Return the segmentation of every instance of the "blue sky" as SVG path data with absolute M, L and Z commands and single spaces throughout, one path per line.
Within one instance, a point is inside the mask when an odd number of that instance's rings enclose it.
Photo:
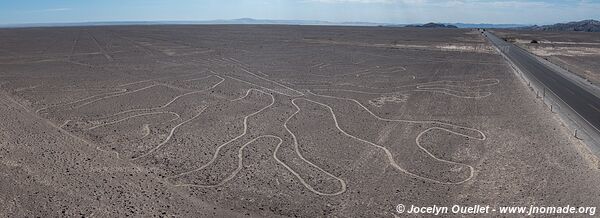
M 0 0 L 0 24 L 71 22 L 106 21 L 163 21 L 230 19 L 240 18 L 318 20 L 338 22 L 345 21 L 355 21 L 397 23 L 412 23 L 441 22 L 545 24 L 586 19 L 600 19 L 600 0 L 530 0 L 526 1 L 508 0 L 44 0 Z

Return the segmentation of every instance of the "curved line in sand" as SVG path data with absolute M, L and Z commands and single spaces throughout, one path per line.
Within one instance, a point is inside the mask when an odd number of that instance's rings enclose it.
M 191 118 L 180 123 L 173 127 L 170 131 L 168 136 L 159 144 L 153 148 L 139 156 L 134 158 L 132 158 L 130 159 L 134 161 L 136 160 L 144 157 L 152 153 L 157 150 L 165 144 L 171 139 L 174 134 L 175 130 L 179 127 L 193 120 L 198 117 L 204 112 L 207 107 L 206 105 L 205 107 L 203 107 L 199 113 Z
M 226 183 L 232 179 L 240 172 L 243 167 L 243 150 L 250 144 L 251 144 L 259 139 L 264 138 L 275 138 L 279 140 L 278 147 L 283 141 L 280 137 L 272 135 L 263 135 L 253 139 L 246 143 L 238 150 L 238 154 L 237 156 L 238 160 L 237 167 L 229 176 L 219 182 L 219 183 L 211 185 L 207 185 L 187 184 L 188 183 L 180 184 L 174 184 L 174 186 L 179 187 L 195 187 L 208 188 L 217 187 L 222 185 Z M 169 176 L 171 177 L 166 177 L 169 178 L 173 178 L 177 176 Z
M 474 138 L 470 136 L 447 129 L 438 127 L 434 127 L 427 129 L 419 134 L 416 139 L 418 147 L 423 150 L 429 155 L 433 157 L 434 159 L 449 163 L 466 166 L 470 169 L 470 175 L 468 178 L 458 182 L 444 182 L 414 174 L 399 166 L 395 160 L 392 153 L 385 147 L 369 141 L 360 138 L 350 134 L 346 132 L 340 127 L 336 116 L 332 109 L 329 105 L 308 99 L 304 98 L 298 98 L 291 101 L 296 105 L 294 101 L 299 99 L 304 100 L 318 104 L 327 108 L 333 117 L 336 128 L 340 131 L 345 135 L 352 138 L 357 140 L 371 145 L 383 150 L 386 154 L 389 164 L 396 169 L 414 178 L 440 184 L 453 185 L 461 184 L 466 182 L 473 178 L 474 173 L 474 169 L 472 166 L 465 164 L 446 160 L 440 159 L 436 157 L 420 145 L 419 140 L 424 133 L 433 129 L 440 129 L 446 131 L 465 137 L 470 138 Z M 388 121 L 392 121 L 405 122 L 407 121 L 401 120 L 395 120 L 380 118 L 373 114 L 377 119 Z M 416 121 L 409 121 L 407 122 L 423 123 L 430 123 L 432 122 L 441 123 L 436 121 L 426 121 L 422 122 Z M 478 130 L 472 129 L 482 134 L 483 138 L 476 138 L 474 139 L 481 140 L 485 140 L 485 136 L 482 132 Z M 444 125 L 457 126 L 450 124 L 446 124 Z M 461 127 L 464 128 L 469 129 L 471 128 Z M 367 111 L 369 110 L 365 108 Z
M 106 93 L 99 94 L 88 97 L 81 99 L 69 102 L 56 104 L 36 110 L 36 113 L 40 114 L 40 111 L 47 110 L 47 109 L 56 107 L 68 105 L 73 104 L 84 101 L 100 96 L 105 95 L 118 94 L 122 93 L 127 92 L 127 89 L 120 89 L 119 91 Z
M 357 100 L 349 98 L 345 98 L 325 95 L 317 94 L 310 92 L 312 91 L 306 91 L 309 93 L 313 95 L 327 98 L 331 98 L 340 100 L 351 101 L 357 104 L 358 105 L 374 117 L 379 120 L 395 122 L 420 123 L 418 124 L 435 124 L 448 126 L 465 129 L 477 132 L 481 135 L 481 138 L 474 138 L 480 140 L 485 140 L 486 136 L 482 131 L 472 128 L 457 125 L 436 121 L 418 121 L 414 120 L 394 119 L 389 119 L 380 117 L 374 113 Z
M 221 149 L 225 146 L 233 142 L 247 134 L 248 129 L 248 125 L 247 122 L 248 118 L 257 114 L 272 106 L 275 102 L 275 97 L 271 94 L 257 89 L 249 89 L 247 93 L 248 93 L 252 90 L 253 90 L 266 94 L 270 96 L 272 100 L 270 104 L 264 107 L 259 110 L 248 115 L 243 118 L 243 124 L 244 128 L 242 133 L 234 138 L 218 146 L 213 156 L 209 162 L 195 169 L 191 170 L 171 176 L 167 177 L 168 178 L 172 178 L 181 176 L 185 175 L 202 170 L 212 164 L 216 160 Z M 231 101 L 235 101 L 238 99 L 233 99 L 235 100 L 229 100 Z M 244 97 L 245 97 L 249 95 L 245 95 Z
M 150 113 L 146 113 L 138 114 L 127 117 L 114 121 L 98 125 L 89 128 L 86 130 L 91 130 L 105 126 L 114 124 L 125 121 L 126 120 L 137 117 L 144 116 L 159 114 L 171 114 L 175 116 L 176 116 L 176 118 L 169 121 L 173 121 L 176 120 L 180 118 L 180 115 L 174 112 L 152 112 Z
M 296 135 L 291 131 L 287 125 L 290 120 L 297 114 L 301 111 L 300 107 L 295 103 L 295 101 L 302 98 L 297 98 L 292 100 L 292 104 L 296 107 L 296 111 L 289 117 L 288 117 L 284 123 L 284 127 L 287 132 L 291 134 L 294 144 L 294 148 L 295 152 L 301 160 L 329 176 L 339 181 L 341 187 L 339 191 L 332 193 L 326 193 L 320 192 L 316 190 L 311 186 L 307 184 L 304 180 L 299 174 L 295 172 L 288 166 L 277 158 L 275 157 L 278 162 L 283 165 L 298 178 L 301 182 L 303 184 L 311 191 L 317 194 L 325 196 L 333 196 L 338 195 L 346 191 L 347 187 L 346 182 L 342 179 L 330 173 L 313 163 L 306 159 L 301 153 L 299 147 L 298 141 Z M 276 150 L 277 153 L 279 145 Z
M 489 96 L 493 93 L 489 92 L 464 92 L 447 89 L 440 88 L 436 89 L 430 88 L 426 88 L 428 89 L 419 89 L 402 91 L 392 92 L 370 92 L 353 90 L 343 89 L 313 89 L 313 91 L 336 91 L 349 92 L 365 94 L 374 94 L 378 95 L 395 94 L 401 94 L 407 92 L 429 92 L 440 93 L 448 95 L 459 98 L 471 99 L 475 99 L 484 98 Z M 469 93 L 473 94 L 477 94 L 479 96 L 467 96 L 465 95 Z M 464 95 L 458 95 L 450 92 L 456 92 L 466 94 Z
M 121 111 L 114 114 L 108 115 L 101 118 L 103 119 L 115 116 L 126 113 L 137 111 L 149 111 L 164 108 L 170 105 L 176 101 L 180 98 L 189 95 L 204 92 L 212 89 L 219 85 L 225 81 L 225 79 L 217 75 L 212 75 L 205 78 L 207 78 L 213 76 L 217 77 L 221 79 L 221 81 L 220 81 L 214 85 L 206 89 L 195 91 L 185 93 L 177 96 L 165 104 L 157 107 L 149 108 L 133 109 Z

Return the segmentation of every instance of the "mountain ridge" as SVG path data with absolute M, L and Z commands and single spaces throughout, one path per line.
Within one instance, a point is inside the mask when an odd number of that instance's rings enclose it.
M 176 25 L 182 25 L 191 24 L 189 25 L 200 24 L 210 25 L 213 24 L 255 24 L 292 25 L 329 25 L 352 26 L 371 26 L 394 27 L 405 27 L 411 25 L 424 25 L 422 24 L 395 24 L 391 23 L 363 22 L 358 21 L 352 22 L 335 22 L 316 20 L 277 20 L 265 19 L 243 18 L 236 19 L 223 19 L 199 21 L 116 21 L 107 21 L 85 22 L 75 22 L 71 23 L 67 22 L 61 23 L 38 23 L 16 24 L 8 24 L 0 25 L 0 27 L 7 28 L 43 27 L 64 27 L 87 26 L 98 26 L 121 25 L 167 25 L 171 24 Z M 461 28 L 511 28 L 528 26 L 521 24 L 488 24 L 482 23 L 478 24 L 460 23 L 441 23 L 445 25 L 452 25 Z
M 540 31 L 566 31 L 589 32 L 600 32 L 600 21 L 591 19 L 587 20 L 577 21 L 565 23 L 560 23 L 549 25 L 537 26 L 537 25 L 520 28 L 517 29 Z

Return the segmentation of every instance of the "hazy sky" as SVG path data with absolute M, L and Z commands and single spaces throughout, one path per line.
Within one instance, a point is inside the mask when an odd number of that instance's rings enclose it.
M 0 24 L 71 22 L 108 21 L 161 21 L 231 19 L 240 18 L 321 20 L 337 22 L 344 21 L 363 21 L 370 22 L 403 23 L 443 22 L 494 23 L 544 24 L 587 19 L 600 19 L 600 0 L 530 0 L 526 1 L 508 0 L 44 0 L 43 0 L 0 0 Z

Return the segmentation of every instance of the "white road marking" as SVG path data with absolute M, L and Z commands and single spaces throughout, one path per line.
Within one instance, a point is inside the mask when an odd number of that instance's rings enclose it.
M 593 105 L 592 104 L 588 104 L 588 105 L 597 111 L 600 112 L 600 109 L 599 109 Z

